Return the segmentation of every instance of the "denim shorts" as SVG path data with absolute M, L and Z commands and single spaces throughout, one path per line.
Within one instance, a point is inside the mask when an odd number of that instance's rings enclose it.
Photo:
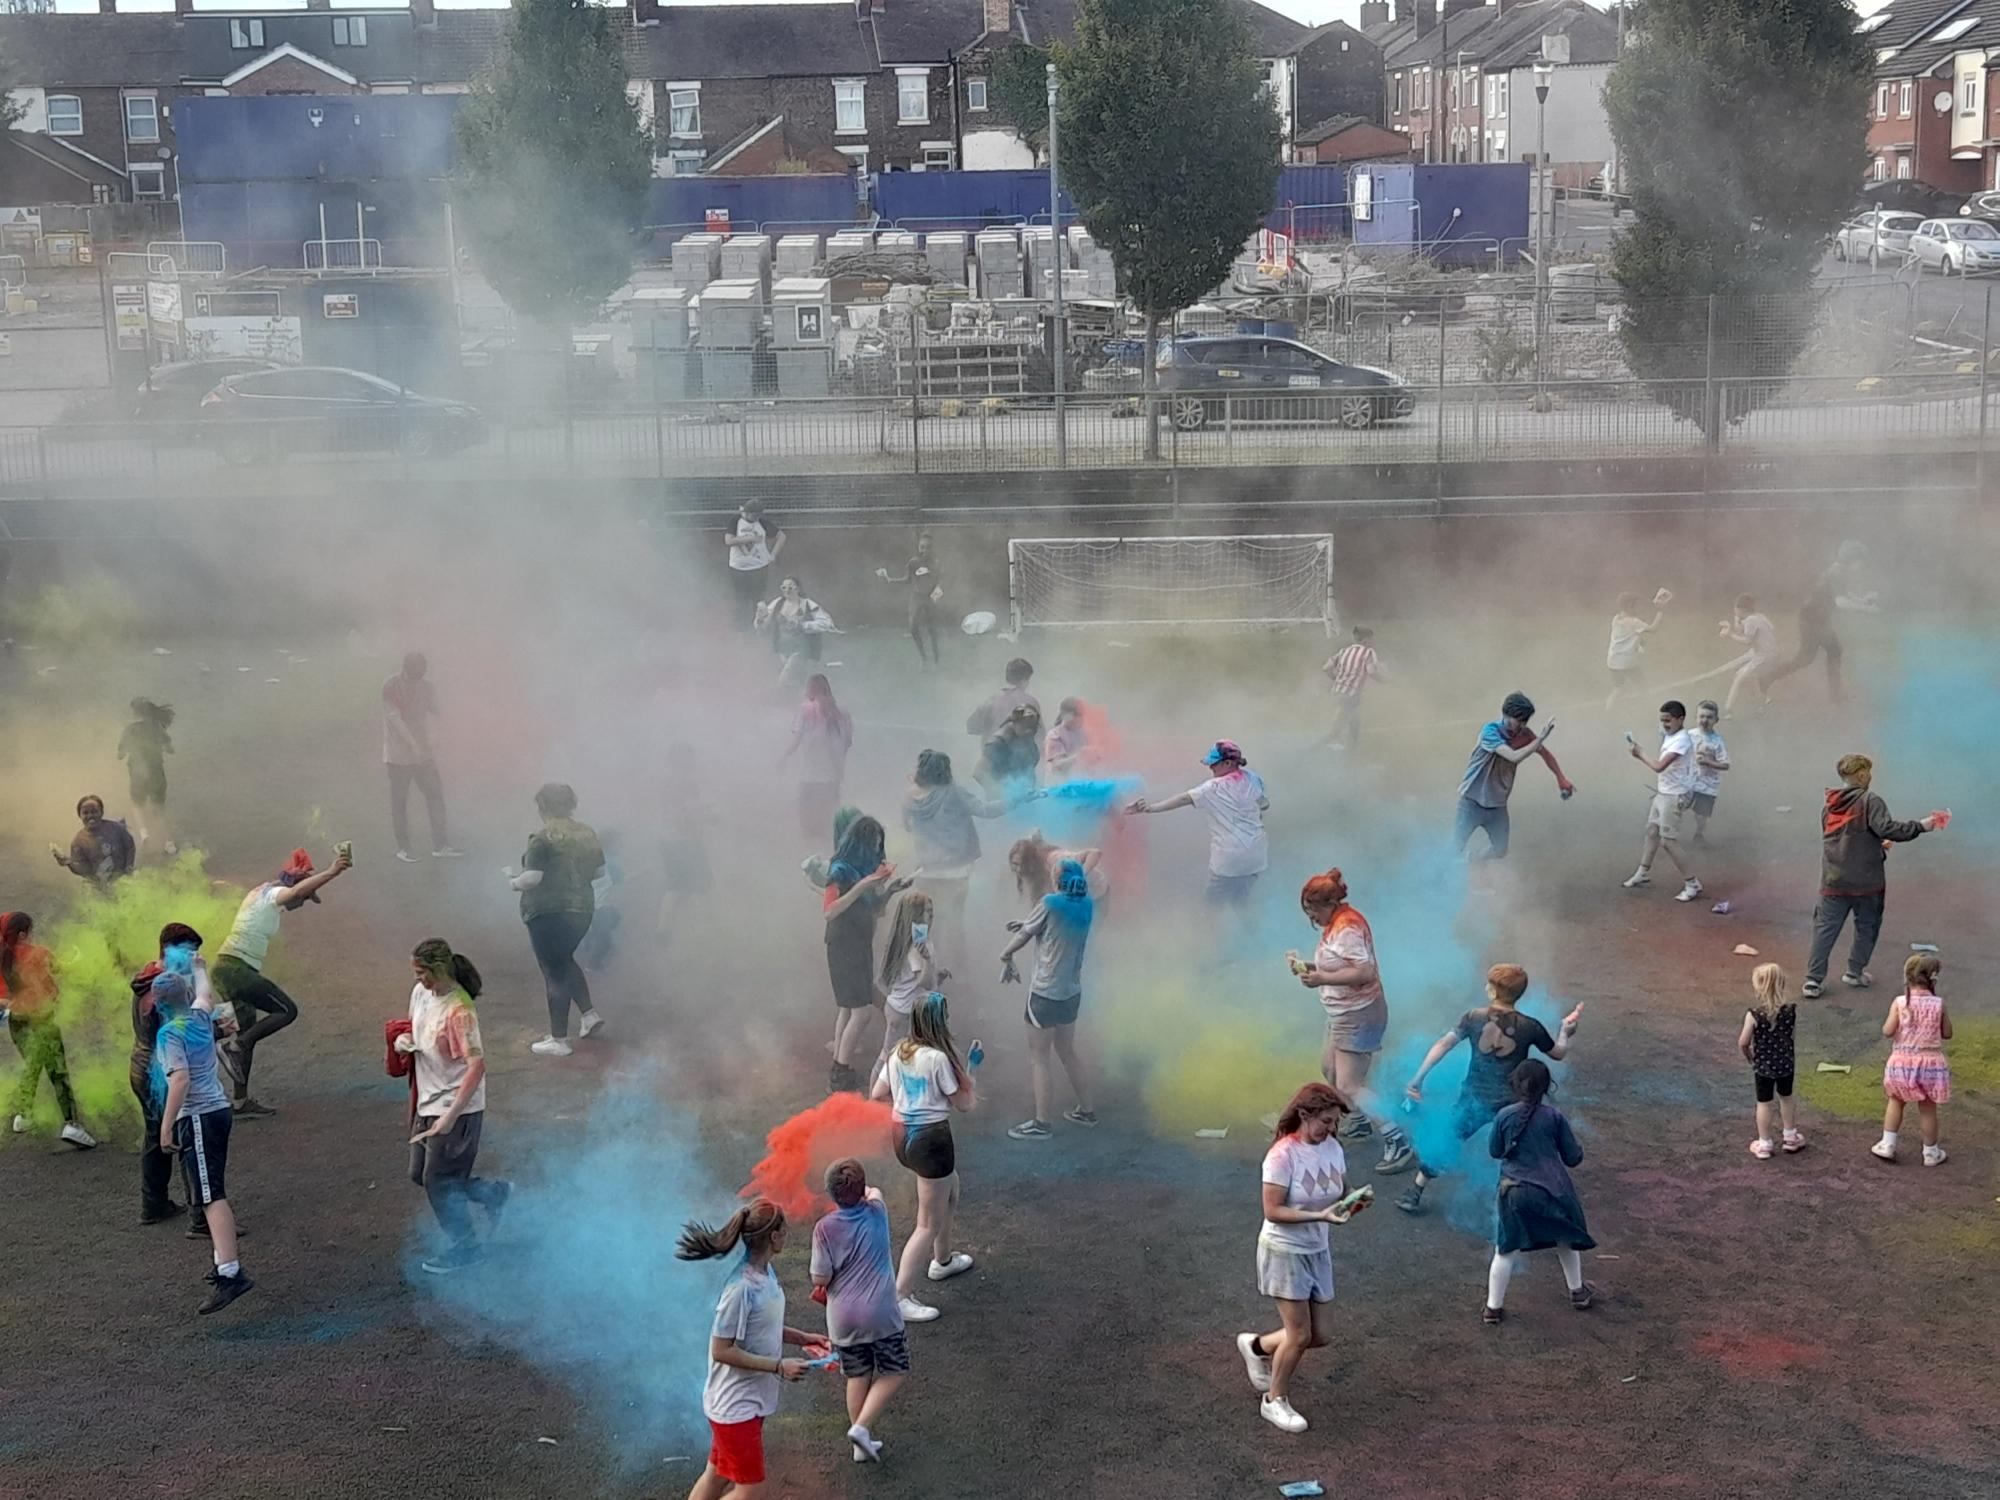
M 1260 1237 L 1256 1254 L 1258 1291 L 1264 1296 L 1289 1301 L 1328 1303 L 1334 1301 L 1334 1278 L 1330 1249 L 1304 1253 L 1267 1246 Z

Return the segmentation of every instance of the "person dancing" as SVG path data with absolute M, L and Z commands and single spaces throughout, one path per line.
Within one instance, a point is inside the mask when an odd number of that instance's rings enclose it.
M 1354 1105 L 1352 1141 L 1380 1133 L 1384 1148 L 1377 1172 L 1397 1174 L 1417 1165 L 1407 1133 L 1381 1110 L 1379 1096 L 1367 1086 L 1373 1060 L 1383 1047 L 1389 1014 L 1370 927 L 1365 917 L 1348 902 L 1348 886 L 1338 868 L 1310 877 L 1300 892 L 1300 908 L 1321 934 L 1311 964 L 1293 957 L 1294 969 L 1304 987 L 1317 990 L 1326 1017 L 1322 1069 L 1324 1079 Z
M 529 1050 L 539 1056 L 566 1057 L 573 1052 L 568 1038 L 568 1016 L 572 1005 L 580 1012 L 579 1041 L 599 1032 L 605 1022 L 596 1010 L 587 979 L 575 956 L 595 917 L 594 881 L 605 868 L 605 854 L 595 830 L 576 819 L 577 797 L 569 785 L 549 782 L 537 791 L 534 802 L 544 826 L 529 838 L 519 874 L 511 874 L 510 886 L 520 893 L 520 913 L 545 984 L 549 1025 L 547 1036 L 531 1044 Z
M 907 1322 L 928 1322 L 941 1316 L 940 1309 L 914 1298 L 915 1281 L 920 1272 L 939 1283 L 973 1269 L 973 1256 L 950 1248 L 959 1193 L 951 1114 L 973 1108 L 976 1100 L 972 1077 L 950 1034 L 947 998 L 935 992 L 918 1003 L 912 1015 L 911 1034 L 894 1051 L 871 1096 L 892 1102 L 896 1158 L 917 1180 L 917 1222 L 902 1252 L 897 1280 L 900 1311 Z

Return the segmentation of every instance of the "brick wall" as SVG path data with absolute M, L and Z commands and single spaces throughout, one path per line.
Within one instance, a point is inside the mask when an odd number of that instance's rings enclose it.
M 790 157 L 823 163 L 842 147 L 867 147 L 869 170 L 903 169 L 923 161 L 924 141 L 956 142 L 951 68 L 941 65 L 930 69 L 928 80 L 929 122 L 908 125 L 898 121 L 897 74 L 891 69 L 851 76 L 864 80 L 864 131 L 857 133 L 838 133 L 834 76 L 701 80 L 701 134 L 698 140 L 671 136 L 671 96 L 663 84 L 655 84 L 657 150 L 663 156 L 676 149 L 703 149 L 712 154 L 756 126 L 782 113 Z M 746 158 L 738 158 L 727 169 L 750 171 Z
M 347 95 L 367 91 L 363 88 L 348 85 L 293 57 L 284 57 L 258 70 L 231 87 L 229 91 L 232 96 L 255 97 L 277 95 Z

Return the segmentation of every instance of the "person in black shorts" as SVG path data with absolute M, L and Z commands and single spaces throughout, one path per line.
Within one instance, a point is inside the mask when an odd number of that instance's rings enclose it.
M 951 1237 L 959 1191 L 950 1114 L 975 1107 L 972 1074 L 959 1054 L 948 1028 L 948 1002 L 936 992 L 918 1002 L 912 1014 L 912 1033 L 893 1050 L 872 1094 L 875 1099 L 891 1101 L 894 1121 L 893 1141 L 897 1160 L 917 1178 L 917 1223 L 903 1249 L 897 1280 L 900 1311 L 907 1322 L 926 1322 L 940 1317 L 940 1309 L 917 1300 L 913 1294 L 919 1273 L 938 1283 L 971 1270 L 974 1262 L 969 1253 L 951 1251 Z
M 1797 1125 L 1794 1097 L 1796 1005 L 1788 999 L 1789 978 L 1777 963 L 1765 963 L 1752 970 L 1751 981 L 1757 1004 L 1747 1009 L 1738 1038 L 1739 1049 L 1754 1070 L 1757 1134 L 1748 1147 L 1751 1154 L 1761 1160 L 1769 1160 L 1775 1151 L 1771 1128 L 1774 1113 L 1782 1118 L 1782 1151 L 1793 1155 L 1805 1148 L 1805 1140 Z
M 1560 1061 L 1566 1054 L 1580 1018 L 1580 1005 L 1565 1017 L 1553 1038 L 1540 1021 L 1516 1009 L 1530 979 L 1519 965 L 1499 964 L 1490 969 L 1486 979 L 1487 1007 L 1469 1011 L 1433 1045 L 1405 1090 L 1410 1101 L 1421 1103 L 1423 1079 L 1462 1041 L 1472 1043 L 1472 1056 L 1451 1120 L 1452 1135 L 1461 1143 L 1491 1126 L 1494 1117 L 1515 1100 L 1509 1080 L 1514 1068 L 1527 1059 L 1532 1048 Z M 1420 1159 L 1412 1184 L 1395 1204 L 1404 1213 L 1421 1214 L 1424 1189 L 1442 1170 Z
M 1810 665 L 1815 658 L 1824 653 L 1829 694 L 1835 703 L 1845 699 L 1842 675 L 1843 647 L 1835 625 L 1837 610 L 1877 612 L 1876 595 L 1857 592 L 1866 550 L 1859 541 L 1843 541 L 1831 566 L 1820 575 L 1798 611 L 1798 650 L 1788 661 L 1767 665 L 1759 675 L 1758 686 L 1767 694 L 1772 685 Z
M 909 560 L 902 576 L 892 576 L 886 568 L 878 568 L 875 575 L 881 580 L 910 589 L 908 608 L 909 632 L 918 649 L 921 664 L 931 666 L 940 664 L 938 627 L 943 614 L 942 571 L 935 555 L 931 532 L 925 531 L 918 535 L 915 556 Z
M 162 1149 L 179 1153 L 190 1199 L 203 1207 L 213 1246 L 214 1268 L 206 1278 L 211 1289 L 197 1311 L 202 1314 L 217 1312 L 253 1288 L 238 1259 L 237 1228 L 226 1187 L 226 1165 L 233 1115 L 219 1075 L 213 1014 L 190 978 L 170 969 L 155 977 L 150 994 L 161 1019 L 153 1066 L 154 1083 L 159 1092 L 159 1139 Z

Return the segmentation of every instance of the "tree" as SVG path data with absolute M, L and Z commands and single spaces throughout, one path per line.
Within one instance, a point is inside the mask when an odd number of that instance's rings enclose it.
M 1110 251 L 1128 293 L 1147 320 L 1143 378 L 1149 454 L 1156 451 L 1154 355 L 1159 324 L 1225 280 L 1233 262 L 1270 209 L 1279 165 L 1279 122 L 1244 24 L 1225 0 L 1080 0 L 1073 45 L 1050 49 L 1058 71 L 1059 166 L 1064 185 L 1093 238 Z
M 592 314 L 629 275 L 652 172 L 652 146 L 626 90 L 627 68 L 610 12 L 585 0 L 516 0 L 504 50 L 494 68 L 478 80 L 456 118 L 457 159 L 452 186 L 453 204 L 483 273 L 516 314 L 553 336 Z
M 1853 204 L 1867 162 L 1865 108 L 1872 82 L 1873 56 L 1846 0 L 1640 0 L 1627 49 L 1605 86 L 1605 100 L 1635 220 L 1614 246 L 1611 267 L 1628 303 L 1620 334 L 1630 366 L 1669 408 L 1700 423 L 1712 443 L 1726 422 L 1769 400 L 1811 337 L 1820 309 L 1812 284 L 1828 241 Z M 1726 379 L 1735 381 L 1728 402 L 1704 394 Z
M 1046 66 L 1051 59 L 1049 50 L 1021 44 L 1005 45 L 992 55 L 988 76 L 990 104 L 1039 158 L 1045 146 L 1047 133 Z
M 0 132 L 10 128 L 22 117 L 26 104 L 11 91 L 23 88 L 24 84 L 20 69 L 4 48 L 0 45 Z

